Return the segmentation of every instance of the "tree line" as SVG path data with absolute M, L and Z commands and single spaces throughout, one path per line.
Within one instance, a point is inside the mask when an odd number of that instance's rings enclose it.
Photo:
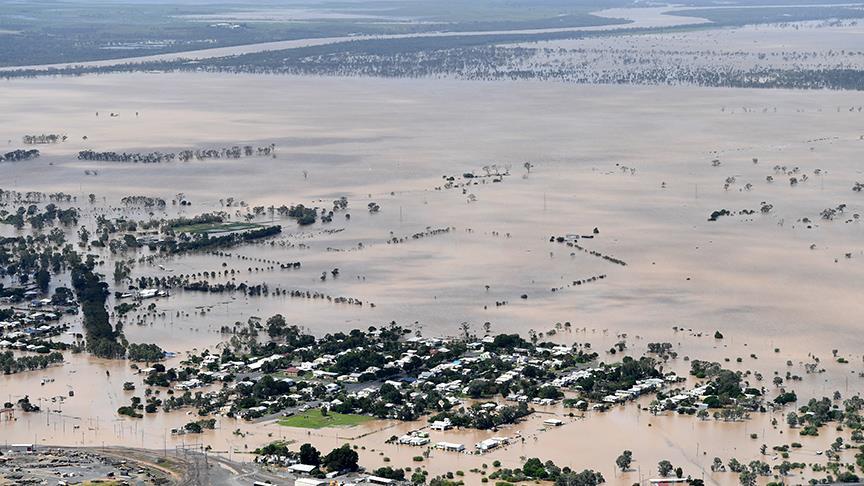
M 18 162 L 30 160 L 40 157 L 40 151 L 36 149 L 31 149 L 27 150 L 21 149 L 17 149 L 0 155 L 0 162 Z
M 71 274 L 73 287 L 80 305 L 84 319 L 83 324 L 86 336 L 86 347 L 88 351 L 97 356 L 105 358 L 117 358 L 125 356 L 126 352 L 125 347 L 118 340 L 121 334 L 113 328 L 109 321 L 109 315 L 106 308 L 106 301 L 109 294 L 108 286 L 98 275 L 93 272 L 93 262 L 81 263 L 74 267 Z

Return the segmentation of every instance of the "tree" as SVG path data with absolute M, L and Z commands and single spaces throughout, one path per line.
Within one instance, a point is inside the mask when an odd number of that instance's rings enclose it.
M 90 234 L 86 227 L 82 226 L 81 227 L 78 233 L 80 242 L 80 246 L 84 246 L 89 242 L 89 238 Z
M 131 343 L 127 349 L 127 358 L 133 361 L 142 361 L 146 362 L 159 361 L 164 359 L 164 350 L 156 344 L 139 344 Z
M 426 471 L 418 469 L 412 473 L 411 479 L 411 483 L 417 485 L 422 485 L 426 483 Z
M 746 466 L 738 461 L 736 458 L 731 458 L 728 463 L 729 470 L 733 472 L 740 473 L 747 470 Z
M 322 459 L 322 463 L 326 467 L 328 471 L 353 471 L 358 469 L 358 463 L 359 457 L 356 451 L 353 450 L 349 444 L 345 444 L 338 448 L 334 449 Z
M 300 455 L 299 459 L 301 464 L 317 466 L 321 464 L 320 452 L 313 446 L 310 444 L 306 443 L 300 446 Z
M 276 314 L 268 319 L 266 322 L 268 335 L 272 338 L 275 338 L 284 334 L 285 329 L 286 325 L 286 321 L 284 317 L 280 314 Z
M 466 341 L 467 340 L 470 339 L 471 335 L 471 329 L 470 324 L 466 321 L 464 321 L 459 324 L 460 331 Z
M 793 428 L 798 426 L 799 422 L 797 414 L 794 412 L 790 412 L 787 416 L 787 424 L 791 427 Z
M 797 394 L 793 391 L 787 391 L 789 392 L 784 392 L 777 396 L 774 400 L 774 402 L 780 405 L 785 405 L 785 404 L 797 401 Z
M 42 293 L 47 293 L 51 279 L 50 273 L 44 268 L 40 268 L 40 270 L 36 272 L 35 277 L 36 282 L 39 288 Z
M 859 483 L 860 479 L 857 475 L 849 471 L 844 471 L 837 475 L 837 481 L 841 483 Z
M 545 479 L 547 476 L 547 472 L 542 462 L 537 458 L 531 458 L 526 461 L 522 468 L 523 473 L 527 476 L 536 479 Z
M 374 471 L 374 475 L 376 476 L 399 481 L 405 481 L 405 472 L 402 468 L 396 469 L 388 466 L 379 468 Z
M 571 472 L 563 472 L 555 481 L 555 486 L 596 486 L 606 482 L 601 473 L 586 469 L 578 473 L 570 471 Z
M 658 473 L 663 477 L 667 477 L 672 470 L 673 470 L 673 466 L 669 460 L 663 460 L 658 463 Z
M 714 381 L 714 386 L 716 390 L 716 394 L 721 397 L 726 399 L 733 398 L 737 398 L 742 395 L 741 384 L 741 378 L 739 374 L 730 370 L 721 370 L 717 375 Z
M 622 472 L 626 472 L 629 469 L 632 462 L 632 452 L 629 450 L 624 450 L 621 455 L 619 455 L 615 462 L 617 466 L 621 469 Z
M 739 481 L 742 486 L 756 486 L 757 482 L 756 474 L 750 471 L 743 471 L 739 476 Z

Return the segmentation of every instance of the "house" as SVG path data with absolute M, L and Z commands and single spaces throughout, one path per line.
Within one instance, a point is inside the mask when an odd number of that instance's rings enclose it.
M 464 452 L 465 446 L 462 444 L 446 442 L 438 442 L 435 447 L 442 450 L 458 452 Z
M 384 478 L 376 476 L 370 476 L 366 478 L 367 482 L 372 484 L 389 485 L 394 484 L 396 480 Z
M 10 444 L 8 450 L 12 452 L 24 452 L 28 453 L 35 452 L 36 448 L 35 444 L 29 443 L 21 443 L 17 444 Z
M 257 371 L 261 369 L 263 365 L 269 362 L 277 361 L 283 357 L 280 355 L 274 355 L 262 358 L 247 365 L 250 371 Z
M 404 444 L 414 446 L 422 446 L 426 445 L 430 443 L 430 439 L 424 436 L 409 434 L 410 435 L 405 435 L 399 438 L 398 441 L 399 444 Z
M 339 375 L 337 373 L 324 371 L 323 370 L 319 370 L 315 369 L 317 370 L 313 370 L 313 376 L 317 378 L 335 378 Z
M 486 439 L 476 444 L 475 448 L 482 452 L 490 450 L 495 448 L 499 446 L 500 442 L 494 439 Z
M 188 390 L 202 386 L 204 383 L 200 380 L 194 378 L 189 380 L 179 383 L 175 386 L 175 390 L 183 391 L 184 390 Z
M 558 419 L 551 418 L 543 421 L 544 425 L 551 426 L 560 426 L 564 424 L 564 422 Z
M 288 470 L 295 473 L 308 474 L 315 470 L 318 467 L 313 465 L 299 464 L 295 464 L 288 467 Z M 320 483 L 315 483 L 318 484 Z
M 451 429 L 453 426 L 450 420 L 445 418 L 444 420 L 437 421 L 433 422 L 430 426 L 431 429 L 434 430 L 442 431 Z
M 158 297 L 167 296 L 167 292 L 163 290 L 155 289 L 142 289 L 138 294 L 138 298 L 143 299 L 153 298 Z

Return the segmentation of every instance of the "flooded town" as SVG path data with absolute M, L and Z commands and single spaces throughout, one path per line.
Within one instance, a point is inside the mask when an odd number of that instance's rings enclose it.
M 864 4 L 696 0 L 673 5 L 614 0 L 543 1 L 184 2 L 19 2 L 0 0 L 0 188 L 0 484 L 291 485 L 755 485 L 860 483 L 864 472 L 864 266 L 864 105 L 862 63 Z

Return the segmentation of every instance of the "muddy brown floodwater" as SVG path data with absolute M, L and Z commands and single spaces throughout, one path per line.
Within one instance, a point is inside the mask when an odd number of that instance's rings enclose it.
M 166 315 L 124 328 L 130 342 L 156 342 L 169 351 L 214 350 L 222 341 L 219 326 L 278 313 L 318 334 L 395 321 L 418 328 L 427 336 L 457 334 L 459 322 L 492 323 L 492 332 L 548 331 L 558 322 L 571 321 L 574 331 L 554 336 L 559 342 L 588 341 L 606 350 L 626 332 L 631 353 L 639 355 L 650 341 L 672 341 L 682 357 L 730 361 L 733 369 L 761 371 L 767 379 L 788 369 L 805 378 L 794 387 L 802 399 L 841 391 L 846 396 L 860 392 L 864 335 L 861 331 L 864 228 L 852 215 L 861 212 L 864 202 L 851 188 L 861 175 L 864 93 L 846 92 L 564 85 L 551 83 L 357 79 L 199 74 L 120 74 L 99 76 L 3 81 L 0 112 L 0 138 L 11 150 L 26 133 L 65 133 L 70 141 L 40 148 L 44 155 L 31 162 L 0 165 L 0 188 L 76 194 L 83 207 L 90 192 L 119 208 L 119 198 L 132 194 L 170 198 L 182 191 L 194 204 L 184 214 L 222 209 L 218 199 L 234 197 L 255 205 L 321 204 L 346 195 L 352 219 L 301 229 L 288 219 L 276 244 L 243 246 L 231 251 L 250 257 L 303 262 L 303 271 L 245 271 L 260 264 L 203 254 L 173 257 L 134 267 L 133 277 L 221 269 L 222 262 L 243 272 L 236 280 L 356 297 L 377 305 L 373 308 L 287 298 L 192 294 L 179 291 L 154 303 Z M 466 471 L 497 460 L 512 468 L 524 457 L 538 456 L 575 468 L 595 467 L 614 485 L 654 476 L 657 462 L 664 458 L 711 483 L 734 484 L 735 475 L 707 473 L 712 457 L 757 459 L 759 444 L 804 443 L 793 459 L 815 463 L 834 435 L 805 439 L 786 427 L 771 428 L 769 413 L 734 425 L 684 416 L 652 416 L 632 404 L 578 420 L 567 418 L 562 408 L 552 407 L 522 424 L 499 432 L 433 432 L 433 441 L 464 442 L 469 448 L 480 439 L 522 431 L 527 441 L 483 456 L 436 452 L 422 464 L 433 473 L 463 470 L 470 485 L 480 477 Z M 142 382 L 127 364 L 69 354 L 65 366 L 0 378 L 3 400 L 28 395 L 52 414 L 17 414 L 14 421 L 0 423 L 2 441 L 79 445 L 115 444 L 159 449 L 195 440 L 233 458 L 250 460 L 254 447 L 279 437 L 311 442 L 324 449 L 349 441 L 362 447 L 361 462 L 368 465 L 409 465 L 421 449 L 383 444 L 388 437 L 424 424 L 373 422 L 349 429 L 302 430 L 221 419 L 217 431 L 172 438 L 168 431 L 193 419 L 181 411 L 133 420 L 115 414 L 133 394 L 121 391 L 123 381 Z M 244 144 L 277 146 L 277 157 L 145 165 L 78 161 L 77 151 L 173 151 Z M 444 175 L 460 175 L 493 163 L 511 170 L 503 182 L 439 191 Z M 624 267 L 549 241 L 550 235 L 589 234 L 596 226 L 600 233 L 582 245 L 627 262 Z M 634 472 L 615 475 L 614 459 L 624 448 L 634 451 Z M 772 166 L 799 167 L 810 179 L 793 187 Z M 827 373 L 805 376 L 802 364 L 810 352 L 823 358 Z M 449 226 L 450 232 L 388 245 L 387 239 Z M 847 203 L 845 217 L 820 221 L 820 210 Z M 540 432 L 546 412 L 565 418 L 565 426 Z M 757 211 L 707 222 L 710 212 L 720 209 Z M 608 278 L 579 287 L 566 284 L 600 273 Z M 681 358 L 668 366 L 684 375 L 690 365 Z M 341 276 L 321 282 L 319 275 L 337 267 Z M 371 200 L 382 206 L 378 215 L 365 210 Z M 673 325 L 703 332 L 703 336 L 672 330 Z M 762 201 L 774 205 L 770 214 L 759 213 Z M 833 363 L 833 348 L 850 364 Z M 727 339 L 710 338 L 718 328 Z M 521 165 L 535 164 L 529 175 Z

